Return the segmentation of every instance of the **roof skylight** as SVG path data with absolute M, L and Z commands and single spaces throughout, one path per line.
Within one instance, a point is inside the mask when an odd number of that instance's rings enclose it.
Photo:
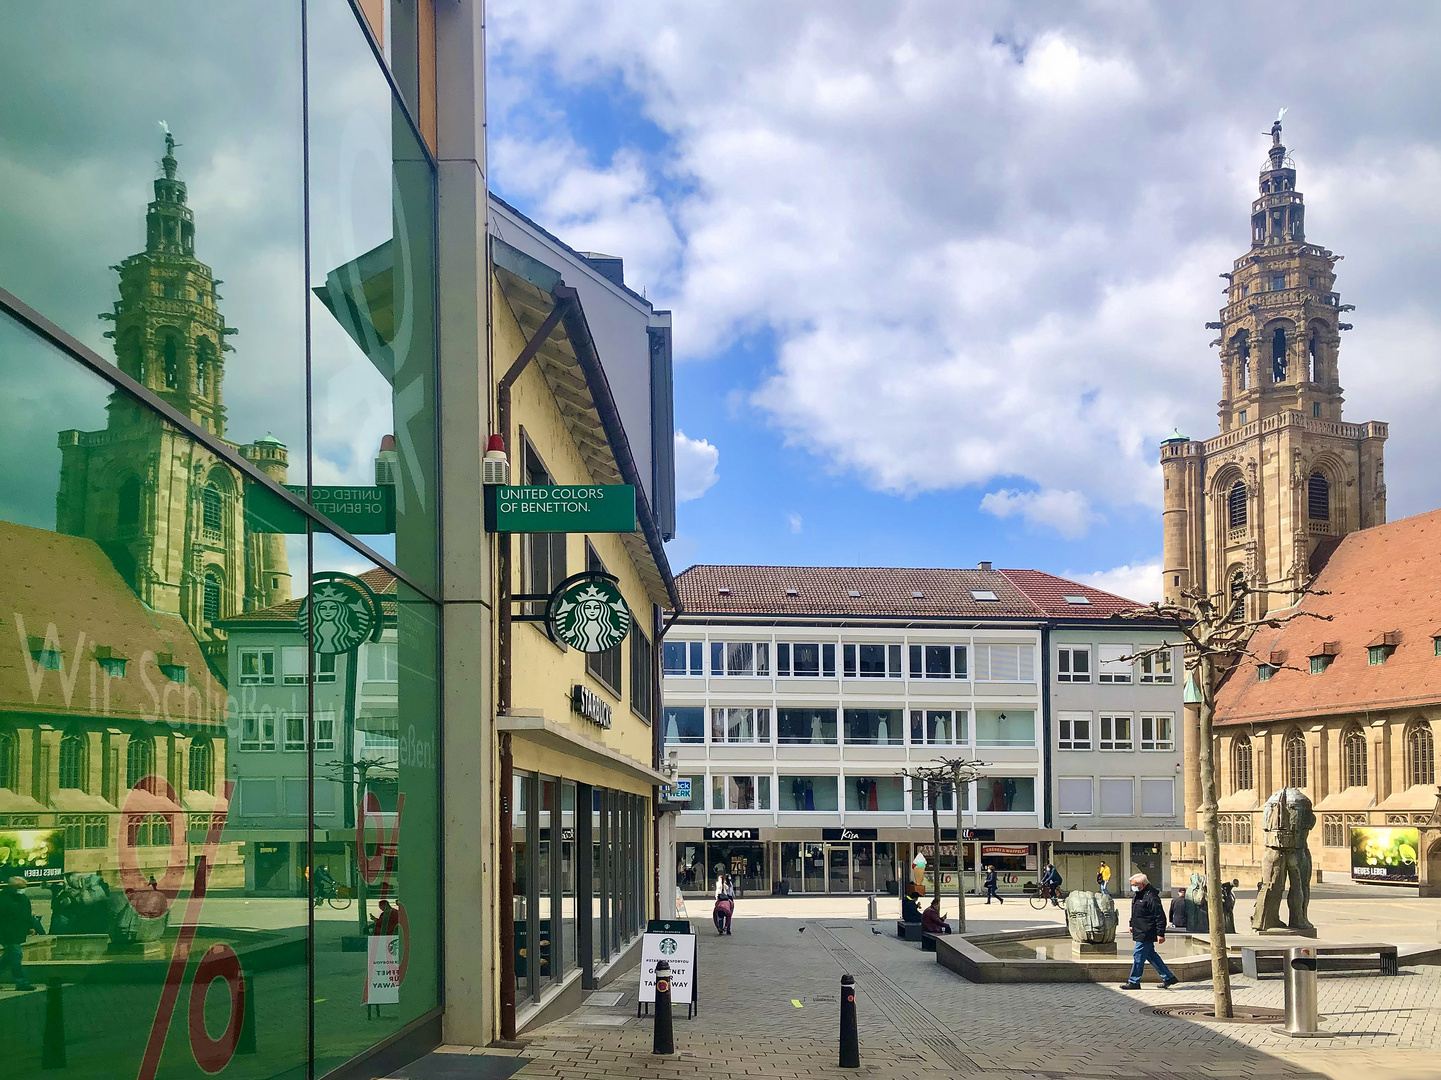
M 999 600 L 997 594 L 989 590 L 970 590 L 971 595 L 975 601 L 994 602 Z
M 1062 597 L 1067 604 L 1082 605 L 1091 605 L 1090 599 L 1083 595 L 1067 594 Z

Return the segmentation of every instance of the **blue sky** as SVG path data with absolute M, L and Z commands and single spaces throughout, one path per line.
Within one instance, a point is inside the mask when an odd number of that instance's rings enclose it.
M 1441 391 L 1441 326 L 1424 285 L 1441 267 L 1441 213 L 1427 194 L 1441 178 L 1436 102 L 1424 46 L 1435 11 L 1410 6 L 1354 26 L 1343 5 L 1277 6 L 1294 30 L 1282 55 L 1236 31 L 1249 24 L 1242 4 L 1188 11 L 1063 4 L 772 5 L 561 0 L 543 10 L 499 0 L 489 10 L 491 182 L 498 192 L 574 246 L 623 256 L 629 284 L 675 312 L 677 428 L 691 441 L 681 447 L 683 501 L 671 561 L 967 566 L 981 559 L 1072 574 L 1143 600 L 1156 593 L 1160 547 L 1157 443 L 1175 427 L 1200 438 L 1215 432 L 1219 371 L 1203 322 L 1217 317 L 1221 271 L 1247 249 L 1247 217 L 1270 121 L 1283 104 L 1308 206 L 1309 238 L 1346 254 L 1338 285 L 1358 322 L 1340 354 L 1349 418 L 1393 421 L 1387 464 L 1393 518 L 1437 505 L 1441 482 L 1429 467 L 1441 440 L 1425 418 Z M 1389 377 L 1398 348 L 1413 360 L 1409 390 Z

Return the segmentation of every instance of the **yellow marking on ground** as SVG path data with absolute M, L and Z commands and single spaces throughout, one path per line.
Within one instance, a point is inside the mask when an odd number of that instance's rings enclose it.
M 801 1001 L 797 999 L 792 999 L 792 1003 L 795 1008 L 803 1008 Z

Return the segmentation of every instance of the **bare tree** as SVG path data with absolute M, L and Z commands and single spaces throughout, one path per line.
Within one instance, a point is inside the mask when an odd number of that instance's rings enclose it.
M 907 772 L 914 782 L 925 784 L 927 803 L 932 813 L 935 859 L 934 895 L 940 897 L 940 841 L 939 808 L 940 797 L 948 790 L 954 793 L 954 809 L 956 820 L 957 894 L 958 903 L 957 932 L 964 934 L 967 930 L 965 903 L 965 890 L 962 816 L 964 803 L 963 794 L 970 783 L 983 776 L 990 763 L 972 759 L 937 757 L 933 764 L 912 769 Z
M 1213 719 L 1217 689 L 1227 673 L 1245 657 L 1278 669 L 1300 670 L 1251 651 L 1251 636 L 1261 628 L 1277 629 L 1300 617 L 1329 621 L 1332 616 L 1303 611 L 1295 605 L 1254 619 L 1245 617 L 1248 595 L 1282 595 L 1294 597 L 1296 605 L 1307 595 L 1327 595 L 1310 587 L 1310 580 L 1297 589 L 1294 576 L 1282 584 L 1240 585 L 1230 592 L 1207 593 L 1201 590 L 1183 590 L 1179 604 L 1156 603 L 1114 616 L 1120 619 L 1160 619 L 1173 625 L 1179 638 L 1121 659 L 1132 660 L 1170 652 L 1175 645 L 1185 645 L 1185 668 L 1199 695 L 1198 755 L 1200 767 L 1201 801 L 1199 812 L 1204 838 L 1204 856 L 1214 995 L 1214 1013 L 1217 1018 L 1231 1018 L 1233 1010 L 1221 880 L 1218 821 L 1218 789 L 1214 750 Z
M 338 760 L 326 763 L 322 768 L 334 770 L 336 780 L 355 783 L 354 800 L 358 825 L 363 819 L 361 815 L 364 796 L 369 789 L 369 781 L 373 778 L 390 778 L 396 776 L 395 763 L 379 758 L 361 758 L 350 762 Z M 358 901 L 358 928 L 360 936 L 365 936 L 369 929 L 367 885 L 362 867 L 364 853 L 358 843 L 353 854 L 353 866 L 356 896 Z

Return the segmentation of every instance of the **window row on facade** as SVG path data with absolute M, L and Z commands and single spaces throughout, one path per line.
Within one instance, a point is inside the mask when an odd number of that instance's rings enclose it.
M 1059 776 L 1057 812 L 1061 817 L 1173 817 L 1176 813 L 1176 781 L 1174 776 L 1156 777 L 1093 777 Z
M 854 774 L 778 772 L 754 773 L 714 773 L 681 776 L 690 782 L 691 800 L 679 808 L 685 811 L 739 811 L 780 813 L 869 812 L 899 813 L 929 811 L 934 800 L 937 810 L 955 812 L 955 788 L 949 785 L 929 790 L 923 782 L 898 774 Z M 961 788 L 961 810 L 982 813 L 1036 813 L 1036 776 L 988 776 Z
M 1171 751 L 1175 749 L 1174 714 L 1062 712 L 1057 715 L 1057 749 L 1064 751 Z
M 666 744 L 911 746 L 970 745 L 981 747 L 1032 747 L 1036 745 L 1035 711 L 1018 709 L 980 709 L 973 711 L 962 709 L 847 708 L 779 708 L 743 706 L 711 707 L 707 725 L 707 709 L 701 706 L 669 706 L 664 709 L 664 735 Z
M 1436 781 L 1434 736 L 1430 723 L 1418 722 L 1407 727 L 1404 733 L 1403 779 L 1405 787 L 1432 786 Z M 1371 777 L 1370 744 L 1365 732 L 1359 724 L 1354 724 L 1342 731 L 1340 738 L 1340 783 L 1337 789 L 1369 787 Z M 1281 750 L 1282 778 L 1286 787 L 1305 788 L 1309 786 L 1309 751 L 1305 736 L 1300 730 L 1292 730 L 1283 737 Z M 1256 785 L 1255 752 L 1250 736 L 1240 735 L 1232 738 L 1229 759 L 1230 782 L 1229 789 L 1232 793 L 1254 789 Z
M 1036 681 L 1035 647 L 1028 643 L 975 643 L 964 645 L 935 643 L 805 642 L 667 640 L 663 648 L 664 675 L 676 677 L 730 677 L 837 678 L 856 679 L 899 679 L 966 680 L 977 682 L 1032 682 Z

